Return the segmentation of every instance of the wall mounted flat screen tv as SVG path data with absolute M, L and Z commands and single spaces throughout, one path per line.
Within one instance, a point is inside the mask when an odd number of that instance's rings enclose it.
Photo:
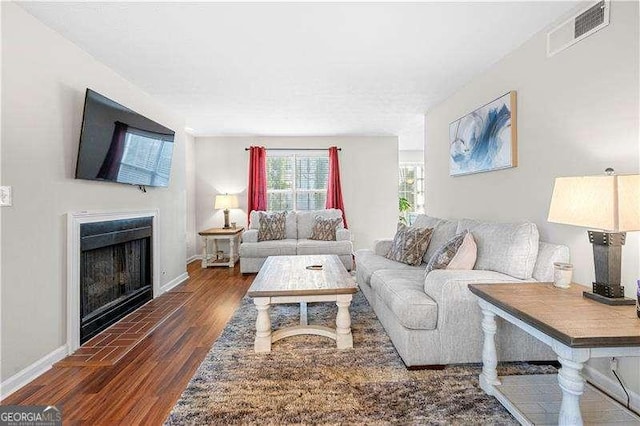
M 169 183 L 175 132 L 87 88 L 86 94 L 83 119 L 75 178 L 82 179 L 108 181 L 133 185 L 166 187 Z

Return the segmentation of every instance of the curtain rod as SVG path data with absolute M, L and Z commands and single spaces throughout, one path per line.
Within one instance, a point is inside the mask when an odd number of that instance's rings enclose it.
M 327 148 L 266 148 L 266 150 L 277 151 L 324 151 L 329 149 Z M 249 151 L 250 149 L 251 148 L 247 147 L 246 146 L 245 151 Z M 341 148 L 337 148 L 338 151 L 341 151 Z

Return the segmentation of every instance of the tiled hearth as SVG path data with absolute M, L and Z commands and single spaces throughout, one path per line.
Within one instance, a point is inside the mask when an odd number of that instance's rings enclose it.
M 84 344 L 72 354 L 56 364 L 58 366 L 106 366 L 113 365 L 125 355 L 178 309 L 191 297 L 193 293 L 169 292 L 151 301 L 125 317 Z

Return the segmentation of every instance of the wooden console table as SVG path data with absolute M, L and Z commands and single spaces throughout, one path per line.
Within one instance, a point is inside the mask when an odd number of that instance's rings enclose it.
M 589 358 L 640 357 L 640 319 L 636 314 L 635 306 L 610 306 L 582 297 L 583 286 L 574 284 L 568 289 L 559 289 L 548 283 L 516 283 L 512 284 L 470 284 L 468 289 L 478 297 L 483 316 L 481 325 L 484 333 L 483 360 L 483 369 L 479 379 L 481 388 L 498 399 L 521 424 L 538 424 L 583 425 L 583 419 L 588 423 L 608 423 L 612 421 L 639 423 L 640 418 L 617 404 L 589 385 L 585 385 L 585 380 L 580 371 Z M 497 331 L 495 315 L 513 324 L 551 347 L 556 354 L 561 365 L 556 381 L 553 375 L 531 375 L 498 377 L 496 369 L 497 359 L 494 337 Z M 584 402 L 579 403 L 584 392 Z
M 239 257 L 238 251 L 241 237 L 244 227 L 236 228 L 211 228 L 198 233 L 202 238 L 203 242 L 202 261 L 202 268 L 213 266 L 226 266 L 233 268 Z M 217 257 L 219 240 L 229 240 L 229 255 L 221 258 Z M 209 252 L 209 240 L 213 240 L 213 253 Z

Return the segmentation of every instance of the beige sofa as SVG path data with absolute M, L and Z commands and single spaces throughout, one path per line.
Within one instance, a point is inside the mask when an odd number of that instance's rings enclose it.
M 355 253 L 357 282 L 381 322 L 406 365 L 415 366 L 481 362 L 483 335 L 481 328 L 481 314 L 476 297 L 468 290 L 468 283 L 551 281 L 553 277 L 553 262 L 569 262 L 569 249 L 565 246 L 540 242 L 536 225 L 531 223 L 509 224 L 492 223 L 467 220 L 447 220 L 420 215 L 413 226 L 434 228 L 432 240 L 420 266 L 414 267 L 384 258 L 392 240 L 378 240 L 372 250 L 360 250 Z M 478 249 L 476 267 L 471 271 L 434 270 L 425 277 L 426 263 L 439 246 L 464 229 L 469 229 L 475 238 Z M 555 354 L 546 346 L 516 327 L 498 318 L 497 348 L 499 361 L 517 361 L 556 360 Z
M 240 268 L 242 273 L 255 273 L 259 271 L 268 256 L 289 255 L 301 255 L 334 254 L 338 256 L 347 270 L 351 270 L 353 266 L 353 247 L 349 230 L 341 226 L 336 233 L 336 241 L 329 241 L 309 240 L 316 216 L 331 219 L 343 217 L 340 209 L 325 209 L 325 210 L 288 212 L 285 224 L 286 238 L 282 240 L 264 241 L 258 242 L 259 214 L 255 211 L 251 212 L 249 225 L 243 236 L 243 240 L 240 246 Z

